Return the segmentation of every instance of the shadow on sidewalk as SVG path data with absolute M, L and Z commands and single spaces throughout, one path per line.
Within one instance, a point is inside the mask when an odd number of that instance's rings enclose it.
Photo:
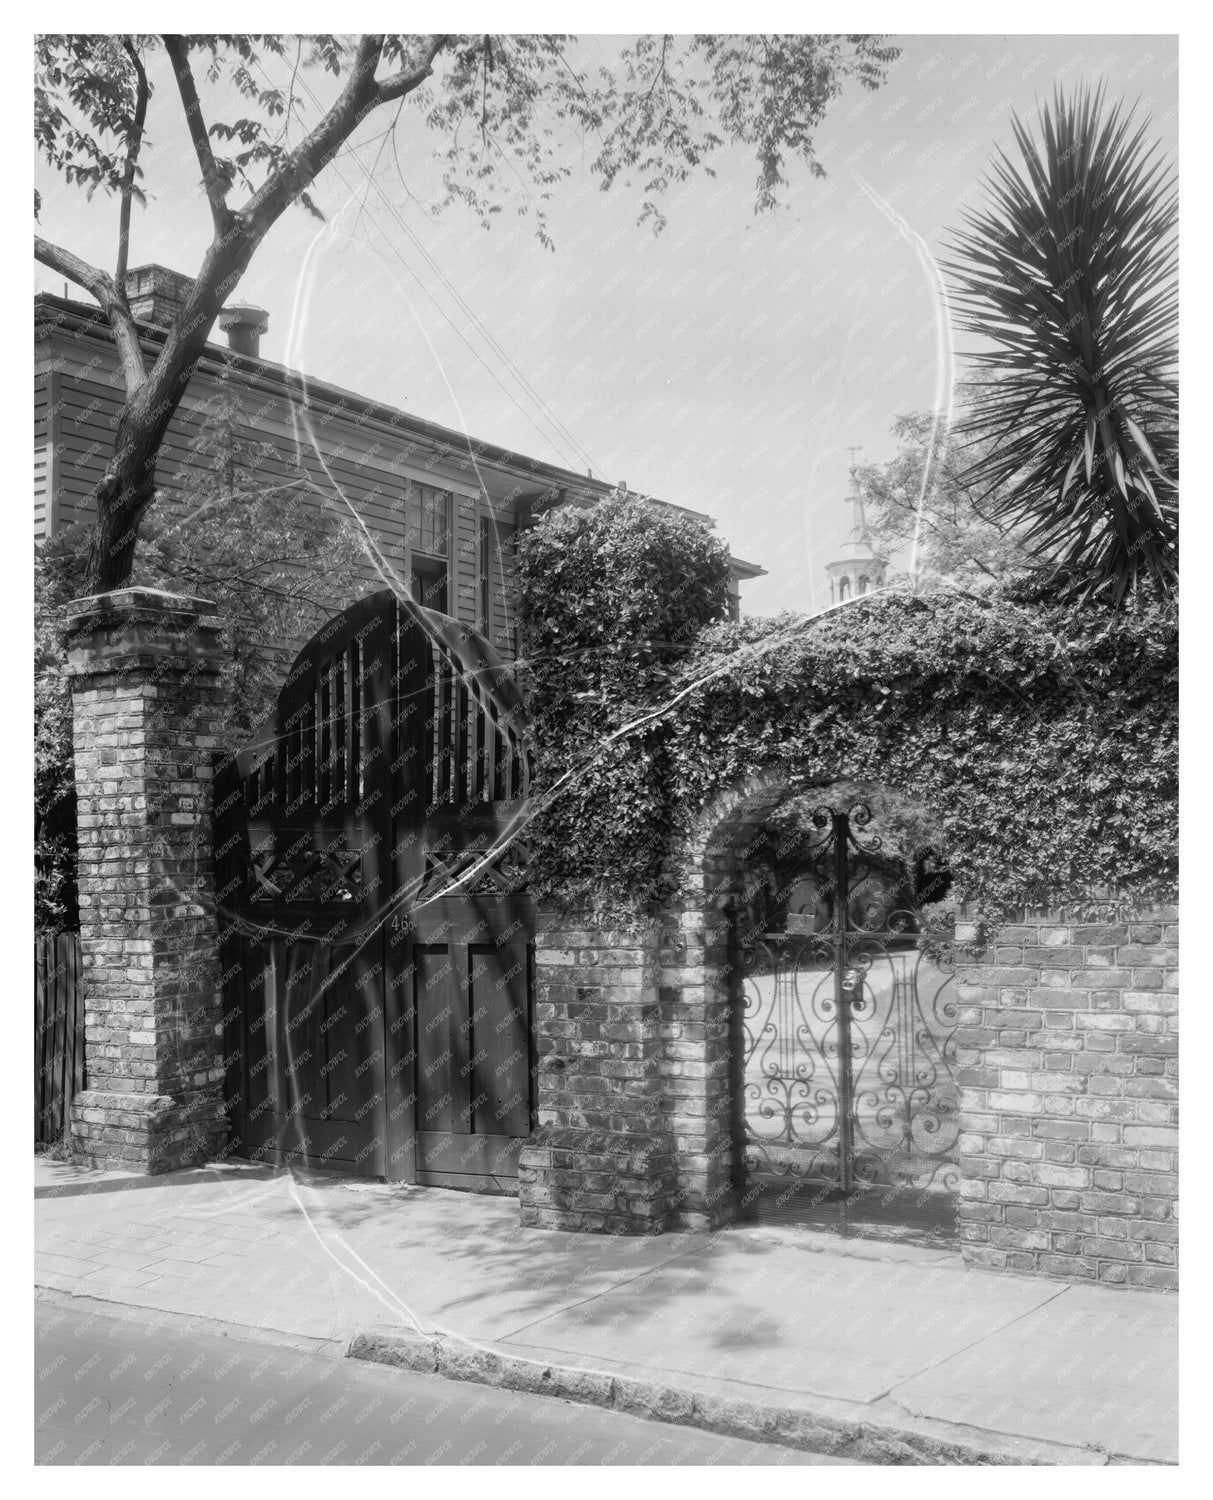
M 243 1164 L 150 1175 L 101 1172 L 71 1163 L 41 1163 L 41 1181 L 35 1180 L 34 1189 L 35 1200 L 168 1187 L 190 1187 L 226 1181 L 267 1181 L 278 1174 L 280 1169 Z

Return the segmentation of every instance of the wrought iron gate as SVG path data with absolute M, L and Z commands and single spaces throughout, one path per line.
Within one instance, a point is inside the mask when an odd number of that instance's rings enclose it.
M 959 1123 L 954 1079 L 956 1008 L 953 983 L 954 953 L 950 921 L 928 923 L 919 911 L 912 883 L 882 852 L 880 838 L 864 834 L 872 815 L 862 802 L 842 812 L 823 808 L 812 814 L 813 833 L 773 904 L 760 903 L 737 913 L 733 970 L 738 979 L 736 1054 L 744 1058 L 740 1088 L 745 1175 L 742 1196 L 761 1222 L 799 1223 L 854 1234 L 950 1240 L 954 1235 Z
M 531 982 L 534 921 L 520 845 L 504 839 L 520 822 L 529 773 L 522 706 L 507 666 L 480 634 L 384 591 L 361 601 L 327 624 L 295 660 L 273 713 L 247 747 L 218 767 L 215 786 L 215 833 L 231 1150 L 238 1156 L 336 1167 L 365 1175 L 490 1191 L 510 1191 L 516 1185 L 518 1152 L 532 1125 Z

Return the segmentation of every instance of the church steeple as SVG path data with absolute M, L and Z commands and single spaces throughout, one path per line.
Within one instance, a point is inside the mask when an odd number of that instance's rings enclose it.
M 833 559 L 824 565 L 830 580 L 830 603 L 837 604 L 863 595 L 883 586 L 888 562 L 874 547 L 864 508 L 862 491 L 856 476 L 856 467 L 853 461 L 850 469 L 851 489 L 845 501 L 851 512 L 851 524 Z

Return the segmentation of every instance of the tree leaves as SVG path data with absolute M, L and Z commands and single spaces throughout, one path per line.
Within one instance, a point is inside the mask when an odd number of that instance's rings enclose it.
M 711 173 L 710 158 L 729 142 L 753 147 L 758 167 L 754 207 L 768 211 L 780 202 L 789 159 L 800 158 L 815 176 L 825 171 L 814 149 L 814 133 L 847 79 L 869 89 L 879 86 L 899 49 L 871 36 L 639 36 L 610 65 L 591 66 L 566 34 L 446 36 L 434 78 L 417 96 L 423 124 L 438 140 L 445 203 L 461 202 L 487 224 L 508 202 L 534 216 L 538 236 L 548 244 L 546 206 L 554 189 L 570 176 L 568 141 L 578 135 L 590 145 L 589 169 L 604 189 L 635 180 L 642 195 L 637 219 L 661 229 L 668 190 L 700 170 Z M 135 76 L 118 38 L 50 35 L 36 39 L 35 139 L 42 156 L 74 185 L 117 192 L 132 128 Z M 207 130 L 219 141 L 241 140 L 244 155 L 218 164 L 229 181 L 255 186 L 249 168 L 277 169 L 284 159 L 285 127 L 302 112 L 307 72 L 321 69 L 337 78 L 348 72 L 355 52 L 350 37 L 192 34 L 185 39 L 191 51 L 206 54 L 205 80 L 253 107 L 237 120 L 222 114 L 215 96 L 207 102 L 216 115 Z M 383 63 L 405 69 L 416 65 L 418 37 L 391 35 L 382 38 Z M 144 57 L 160 48 L 159 38 L 130 38 Z M 296 54 L 289 73 L 271 73 L 272 62 Z

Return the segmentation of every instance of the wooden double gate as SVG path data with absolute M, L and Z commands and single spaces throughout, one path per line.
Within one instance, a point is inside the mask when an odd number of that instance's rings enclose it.
M 532 1128 L 532 908 L 525 891 L 525 854 L 519 838 L 529 775 L 522 706 L 507 666 L 480 634 L 385 590 L 361 601 L 327 624 L 295 660 L 273 713 L 245 749 L 219 764 L 215 784 L 215 845 L 225 1019 L 226 1091 L 234 1153 L 254 1159 L 332 1167 L 391 1180 L 487 1191 L 514 1190 L 519 1149 Z

